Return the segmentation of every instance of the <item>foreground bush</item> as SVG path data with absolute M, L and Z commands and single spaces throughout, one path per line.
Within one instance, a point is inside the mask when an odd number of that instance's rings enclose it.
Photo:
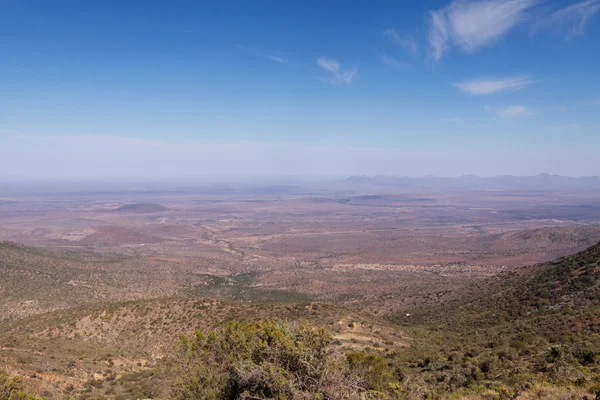
M 0 400 L 41 400 L 36 397 L 30 395 L 24 392 L 23 385 L 21 381 L 18 377 L 11 377 L 0 370 Z
M 313 399 L 317 400 L 390 398 L 394 393 L 388 390 L 397 386 L 372 377 L 371 368 L 380 369 L 382 361 L 376 356 L 355 356 L 349 359 L 336 352 L 331 344 L 332 338 L 323 330 L 304 325 L 292 325 L 284 322 L 262 321 L 253 323 L 231 322 L 207 334 L 198 331 L 192 338 L 182 337 L 172 358 L 170 364 L 175 375 L 171 393 L 174 399 L 205 399 L 209 400 L 252 399 Z

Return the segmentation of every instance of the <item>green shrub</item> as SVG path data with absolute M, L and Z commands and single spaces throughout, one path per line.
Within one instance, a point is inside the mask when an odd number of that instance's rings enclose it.
M 41 399 L 26 393 L 24 390 L 24 387 L 20 378 L 16 377 L 11 377 L 0 370 L 0 400 L 41 400 Z
M 208 333 L 198 332 L 192 337 L 182 337 L 169 363 L 174 379 L 171 395 L 173 399 L 191 400 L 196 399 L 217 400 L 234 399 L 351 399 L 388 398 L 387 394 L 374 391 L 384 388 L 384 379 L 377 378 L 376 373 L 383 372 L 386 366 L 382 359 L 356 352 L 348 363 L 334 348 L 330 335 L 323 330 L 302 324 L 292 325 L 284 322 L 267 320 L 253 323 L 231 321 Z M 366 372 L 366 376 L 358 375 Z

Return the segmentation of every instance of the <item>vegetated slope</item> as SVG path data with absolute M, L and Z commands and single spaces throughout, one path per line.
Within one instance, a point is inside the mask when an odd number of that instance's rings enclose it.
M 167 211 L 170 209 L 161 205 L 150 203 L 133 203 L 131 204 L 126 204 L 114 210 L 114 211 L 118 212 L 129 213 L 141 213 L 139 214 L 148 213 L 155 213 Z
M 552 260 L 557 258 L 583 250 L 597 243 L 600 238 L 600 225 L 576 225 L 565 227 L 547 227 L 530 230 L 507 231 L 502 233 L 487 235 L 481 238 L 479 245 L 489 251 L 504 251 L 523 255 L 534 254 L 542 254 L 544 258 L 540 261 Z
M 179 277 L 168 270 L 159 269 L 152 261 L 137 257 L 103 256 L 92 253 L 70 253 L 66 251 L 55 251 L 24 246 L 0 241 L 0 320 L 16 319 L 55 310 L 71 308 L 86 304 L 100 303 L 161 297 L 173 295 L 177 292 L 178 283 L 174 283 L 176 279 L 188 279 L 184 276 Z
M 565 388 L 579 388 L 575 391 L 595 393 L 600 392 L 600 265 L 600 243 L 578 253 L 549 262 L 500 274 L 489 281 L 485 286 L 474 288 L 468 296 L 435 309 L 422 309 L 409 318 L 400 315 L 394 318 L 424 333 L 412 348 L 412 355 L 408 358 L 411 374 L 434 384 L 426 384 L 431 390 L 469 393 L 489 390 L 499 396 L 503 394 L 517 396 L 544 382 L 551 384 L 564 395 Z M 578 397 L 571 391 L 568 398 L 584 399 L 583 394 Z M 537 398 L 561 398 L 547 394 Z
M 316 326 L 326 327 L 334 334 L 340 345 L 352 348 L 363 348 L 368 347 L 381 350 L 405 347 L 409 344 L 407 337 L 392 324 L 380 318 L 341 306 L 314 303 L 292 304 L 276 304 L 237 302 L 225 302 L 205 297 L 175 297 L 169 298 L 89 305 L 66 310 L 60 310 L 11 322 L 0 330 L 0 334 L 14 334 L 19 335 L 25 333 L 33 338 L 77 338 L 87 341 L 93 341 L 135 349 L 160 353 L 163 346 L 169 347 L 180 334 L 191 334 L 198 329 L 207 329 L 228 320 L 245 320 L 249 321 L 272 318 L 278 318 L 284 320 L 305 320 Z
M 367 350 L 382 355 L 409 346 L 409 339 L 392 324 L 384 320 L 340 306 L 310 303 L 300 304 L 259 304 L 243 302 L 222 302 L 204 297 L 181 297 L 118 303 L 100 304 L 56 311 L 10 322 L 0 326 L 0 359 L 13 375 L 21 376 L 33 393 L 50 393 L 54 399 L 69 398 L 156 398 L 167 399 L 172 378 L 163 359 L 170 354 L 180 334 L 193 335 L 196 329 L 210 331 L 228 321 L 260 321 L 273 318 L 283 321 L 304 321 L 314 327 L 324 328 L 332 338 L 331 346 L 341 353 Z
M 536 316 L 548 314 L 554 315 L 563 312 L 580 313 L 600 305 L 600 242 L 578 253 L 549 262 L 501 273 L 487 281 L 488 287 L 485 294 L 475 294 L 473 298 L 456 309 L 460 312 L 471 312 L 479 314 L 479 322 L 492 322 L 500 320 L 508 321 L 522 317 L 535 318 Z M 456 306 L 457 302 L 450 305 Z
M 103 300 L 105 296 L 102 286 L 96 287 L 77 283 L 94 272 L 86 265 L 65 257 L 52 256 L 36 249 L 10 243 L 1 242 L 0 247 L 0 298 L 3 305 L 0 309 L 0 319 L 15 318 L 56 309 L 71 307 L 80 304 Z
M 196 329 L 210 330 L 226 321 L 252 321 L 276 318 L 290 321 L 305 320 L 314 326 L 327 328 L 335 339 L 332 343 L 350 363 L 364 363 L 365 372 L 377 370 L 391 379 L 381 388 L 389 398 L 421 399 L 433 398 L 506 399 L 510 398 L 579 399 L 590 398 L 600 390 L 600 313 L 599 279 L 600 243 L 578 253 L 550 262 L 504 273 L 473 289 L 464 298 L 433 309 L 423 309 L 411 315 L 403 314 L 388 324 L 376 318 L 345 307 L 312 303 L 296 304 L 258 304 L 243 302 L 222 303 L 206 298 L 176 298 L 90 306 L 58 311 L 12 322 L 0 331 L 0 356 L 11 369 L 10 374 L 22 376 L 35 393 L 46 390 L 55 398 L 167 398 L 174 376 L 169 364 L 161 361 L 179 333 L 190 334 Z M 207 365 L 205 353 L 191 357 L 196 366 Z M 241 370 L 241 377 L 264 382 L 248 370 Z M 267 390 L 283 381 L 277 379 L 264 385 Z M 199 369 L 210 378 L 211 371 Z M 352 351 L 368 351 L 352 356 Z M 240 368 L 251 364 L 235 365 Z

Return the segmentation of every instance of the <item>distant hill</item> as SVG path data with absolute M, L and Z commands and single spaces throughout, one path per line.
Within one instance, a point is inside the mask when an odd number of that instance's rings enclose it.
M 143 244 L 158 243 L 163 239 L 149 235 L 142 234 L 130 229 L 118 226 L 100 226 L 92 228 L 96 231 L 78 242 L 80 245 L 113 245 L 136 244 Z
M 114 211 L 118 212 L 135 213 L 156 213 L 170 210 L 168 208 L 157 204 L 147 203 L 133 203 L 131 204 L 126 204 L 114 210 Z
M 357 187 L 402 188 L 425 188 L 443 190 L 600 190 L 600 177 L 596 176 L 582 177 L 570 177 L 546 174 L 541 174 L 536 176 L 514 176 L 508 175 L 504 176 L 482 177 L 471 175 L 465 175 L 457 177 L 442 177 L 434 176 L 412 177 L 386 176 L 352 176 L 344 180 L 341 184 Z

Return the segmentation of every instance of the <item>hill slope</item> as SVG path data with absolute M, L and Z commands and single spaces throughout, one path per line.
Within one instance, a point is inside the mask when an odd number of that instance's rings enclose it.
M 391 323 L 344 307 L 322 304 L 258 304 L 242 302 L 222 302 L 207 298 L 181 297 L 95 305 L 55 311 L 18 320 L 0 326 L 0 359 L 12 375 L 21 376 L 33 393 L 50 393 L 54 399 L 71 398 L 106 398 L 167 398 L 169 379 L 164 369 L 169 367 L 162 360 L 171 353 L 179 335 L 192 335 L 196 329 L 210 330 L 228 321 L 258 321 L 273 318 L 286 321 L 305 321 L 316 327 L 323 327 L 333 336 L 335 349 L 345 352 L 367 350 L 383 354 L 407 347 L 411 341 Z M 128 393 L 129 389 L 137 394 Z
M 556 395 L 540 395 L 534 398 L 564 398 L 583 399 L 588 390 L 594 393 L 600 391 L 598 372 L 600 368 L 600 282 L 598 278 L 600 257 L 600 243 L 567 257 L 498 275 L 479 287 L 475 287 L 463 298 L 434 309 L 422 309 L 410 317 L 396 316 L 394 321 L 411 327 L 405 329 L 416 338 L 407 358 L 411 373 L 427 381 L 438 382 L 433 386 L 439 390 L 467 393 L 487 389 L 492 390 L 500 399 L 503 392 L 516 397 L 542 382 L 551 383 L 560 393 Z
M 433 309 L 423 309 L 410 316 L 405 314 L 386 321 L 350 308 L 324 304 L 259 304 L 244 302 L 220 302 L 208 298 L 184 297 L 89 305 L 37 315 L 3 324 L 0 330 L 0 358 L 10 374 L 21 376 L 34 394 L 48 393 L 54 398 L 166 398 L 172 378 L 168 362 L 163 361 L 179 334 L 191 335 L 195 329 L 209 330 L 228 321 L 249 321 L 277 318 L 289 321 L 306 321 L 331 332 L 335 345 L 350 358 L 353 351 L 365 351 L 386 361 L 379 366 L 400 383 L 397 399 L 452 398 L 489 399 L 591 399 L 600 389 L 600 339 L 600 243 L 581 252 L 549 262 L 501 274 L 474 288 L 462 298 Z M 31 280 L 32 287 L 51 288 L 55 283 L 39 283 L 34 273 L 45 253 L 13 245 L 3 245 L 4 263 L 9 269 L 19 267 L 24 281 Z M 63 267 L 55 260 L 48 270 L 51 277 L 59 273 Z M 15 254 L 28 254 L 32 259 L 15 259 Z
M 582 312 L 600 305 L 600 242 L 582 251 L 545 263 L 501 273 L 484 283 L 482 287 L 472 288 L 471 297 L 464 298 L 445 307 L 444 314 L 449 315 L 466 312 L 477 313 L 480 321 L 513 320 L 525 317 L 532 318 L 539 315 L 549 314 L 553 315 L 563 312 Z
M 126 204 L 113 211 L 119 212 L 128 213 L 154 213 L 168 211 L 169 209 L 161 205 L 149 203 L 133 203 L 131 204 Z

